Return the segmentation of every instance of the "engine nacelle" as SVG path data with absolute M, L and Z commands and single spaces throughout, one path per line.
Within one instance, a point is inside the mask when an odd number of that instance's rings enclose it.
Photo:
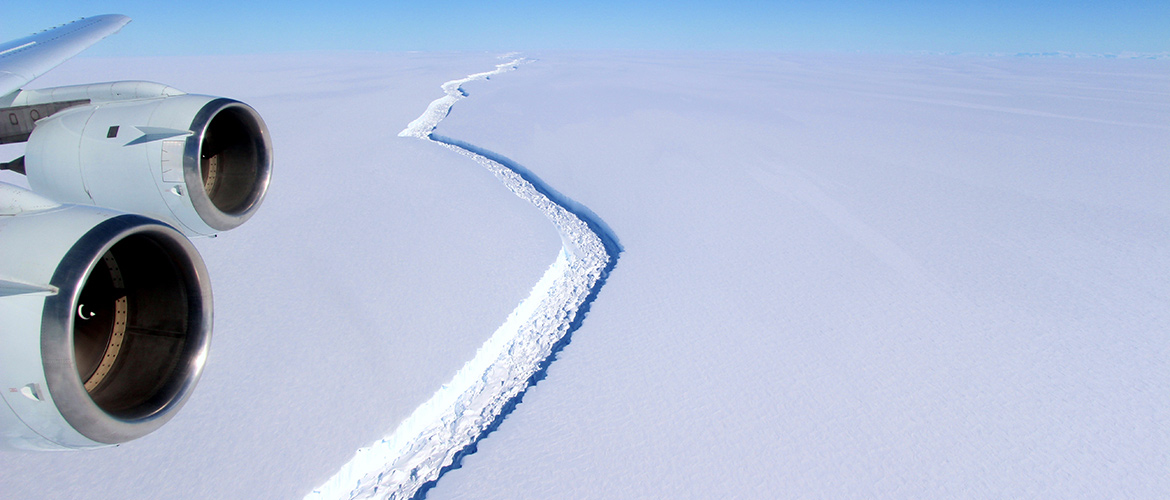
M 198 95 L 178 95 L 169 97 L 103 102 L 69 108 L 37 122 L 25 150 L 25 167 L 29 185 L 38 193 L 60 202 L 95 205 L 149 216 L 168 222 L 190 235 L 207 235 L 233 228 L 243 223 L 256 211 L 265 196 L 271 175 L 272 145 L 266 125 L 254 109 L 236 100 Z
M 29 213 L 0 217 L 0 261 L 6 285 L 27 287 L 0 297 L 0 346 L 0 396 L 7 405 L 0 408 L 0 448 L 43 450 L 79 449 L 107 446 L 142 437 L 166 423 L 187 400 L 202 371 L 211 338 L 212 318 L 210 283 L 204 263 L 190 241 L 173 227 L 145 217 L 89 206 L 65 205 Z

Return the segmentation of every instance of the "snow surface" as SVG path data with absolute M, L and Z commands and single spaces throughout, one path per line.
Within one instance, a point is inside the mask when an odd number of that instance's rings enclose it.
M 1170 62 L 1151 61 L 761 54 L 533 53 L 516 70 L 461 85 L 466 93 L 430 135 L 471 155 L 396 134 L 441 94 L 440 84 L 489 70 L 502 62 L 493 54 L 360 54 L 72 61 L 36 83 L 43 86 L 117 79 L 153 79 L 190 91 L 236 97 L 257 107 L 273 131 L 278 165 L 271 196 L 248 225 L 197 244 L 209 263 L 216 296 L 216 333 L 206 374 L 188 405 L 161 431 L 117 448 L 84 453 L 4 454 L 0 493 L 13 498 L 301 498 L 333 476 L 359 450 L 386 437 L 457 374 L 542 279 L 565 242 L 539 209 L 500 185 L 490 161 L 529 179 L 621 240 L 621 258 L 569 340 L 505 419 L 426 492 L 426 498 L 1163 497 L 1170 493 L 1170 338 L 1170 201 Z
M 529 295 L 463 367 L 389 436 L 361 450 L 332 477 L 308 495 L 305 500 L 359 498 L 413 498 L 434 482 L 498 422 L 532 382 L 559 344 L 580 324 L 580 320 L 616 262 L 617 244 L 608 233 L 597 234 L 598 223 L 590 220 L 591 213 L 576 213 L 528 171 L 511 168 L 468 145 L 431 134 L 455 103 L 467 95 L 460 86 L 509 71 L 524 61 L 517 60 L 497 65 L 496 69 L 443 83 L 444 96 L 432 102 L 418 119 L 411 122 L 398 136 L 423 139 L 465 155 L 490 170 L 509 190 L 535 207 L 554 224 L 564 243 L 563 249 Z
M 515 411 L 428 494 L 428 498 L 1004 498 L 1165 497 L 1170 491 L 1170 336 L 1170 167 L 1170 66 L 1163 62 L 1031 60 L 930 57 L 628 54 L 568 55 L 524 54 L 536 61 L 494 80 L 466 84 L 469 94 L 435 132 L 484 147 L 539 172 L 545 181 L 596 212 L 622 240 L 623 254 L 583 325 Z

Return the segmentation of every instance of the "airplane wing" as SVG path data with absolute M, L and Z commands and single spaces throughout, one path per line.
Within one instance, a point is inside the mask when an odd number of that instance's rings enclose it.
M 130 21 L 129 17 L 121 15 L 102 15 L 82 19 L 20 39 L 0 44 L 0 96 L 5 96 L 18 90 L 24 85 L 64 62 L 105 37 L 117 32 Z

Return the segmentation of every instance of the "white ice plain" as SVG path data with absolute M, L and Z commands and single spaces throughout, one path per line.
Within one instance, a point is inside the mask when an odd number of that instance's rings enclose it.
M 987 497 L 1161 497 L 1170 492 L 1170 399 L 1163 387 L 1170 376 L 1170 201 L 1170 63 L 1163 61 L 1004 59 L 937 57 L 524 53 L 531 62 L 486 81 L 475 81 L 433 132 L 525 170 L 595 215 L 622 243 L 621 259 L 568 343 L 508 417 L 426 493 L 428 498 Z M 0 493 L 17 498 L 301 498 L 329 478 L 360 449 L 384 437 L 455 375 L 534 287 L 563 244 L 554 226 L 474 160 L 426 141 L 395 136 L 441 93 L 441 83 L 490 70 L 503 61 L 490 54 L 328 55 L 72 62 L 37 84 L 138 78 L 162 81 L 186 90 L 232 96 L 255 105 L 273 129 L 280 171 L 265 207 L 249 224 L 199 246 L 210 266 L 216 293 L 216 335 L 206 375 L 188 406 L 160 432 L 116 449 L 51 455 L 4 454 Z
M 583 316 L 616 262 L 618 247 L 613 237 L 588 212 L 574 213 L 571 205 L 531 174 L 472 146 L 432 134 L 454 105 L 466 95 L 461 85 L 511 71 L 524 59 L 498 64 L 496 69 L 443 83 L 444 95 L 430 104 L 420 117 L 410 123 L 398 136 L 426 140 L 470 158 L 493 173 L 505 187 L 546 216 L 555 227 L 564 245 L 555 260 L 524 300 L 460 370 L 388 436 L 360 450 L 328 480 L 304 498 L 310 500 L 365 498 L 392 499 L 413 499 L 426 487 L 435 483 L 445 469 L 450 468 L 502 419 L 545 367 L 555 351 L 580 324 Z

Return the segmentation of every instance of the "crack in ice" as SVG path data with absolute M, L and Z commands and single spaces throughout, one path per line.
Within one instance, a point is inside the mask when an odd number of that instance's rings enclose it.
M 467 82 L 489 78 L 515 68 L 526 60 L 517 58 L 490 71 L 443 83 L 444 96 L 432 102 L 420 117 L 410 123 L 398 136 L 428 140 L 473 159 L 493 173 L 512 193 L 530 202 L 550 219 L 562 237 L 563 247 L 535 287 L 455 376 L 381 441 L 360 449 L 334 476 L 306 496 L 306 500 L 371 498 L 384 499 L 411 499 L 435 481 L 494 426 L 524 392 L 560 344 L 580 324 L 581 318 L 616 262 L 618 248 L 615 238 L 591 212 L 559 195 L 526 170 L 500 156 L 455 140 L 434 136 L 433 131 L 455 103 L 468 95 L 460 88 Z

